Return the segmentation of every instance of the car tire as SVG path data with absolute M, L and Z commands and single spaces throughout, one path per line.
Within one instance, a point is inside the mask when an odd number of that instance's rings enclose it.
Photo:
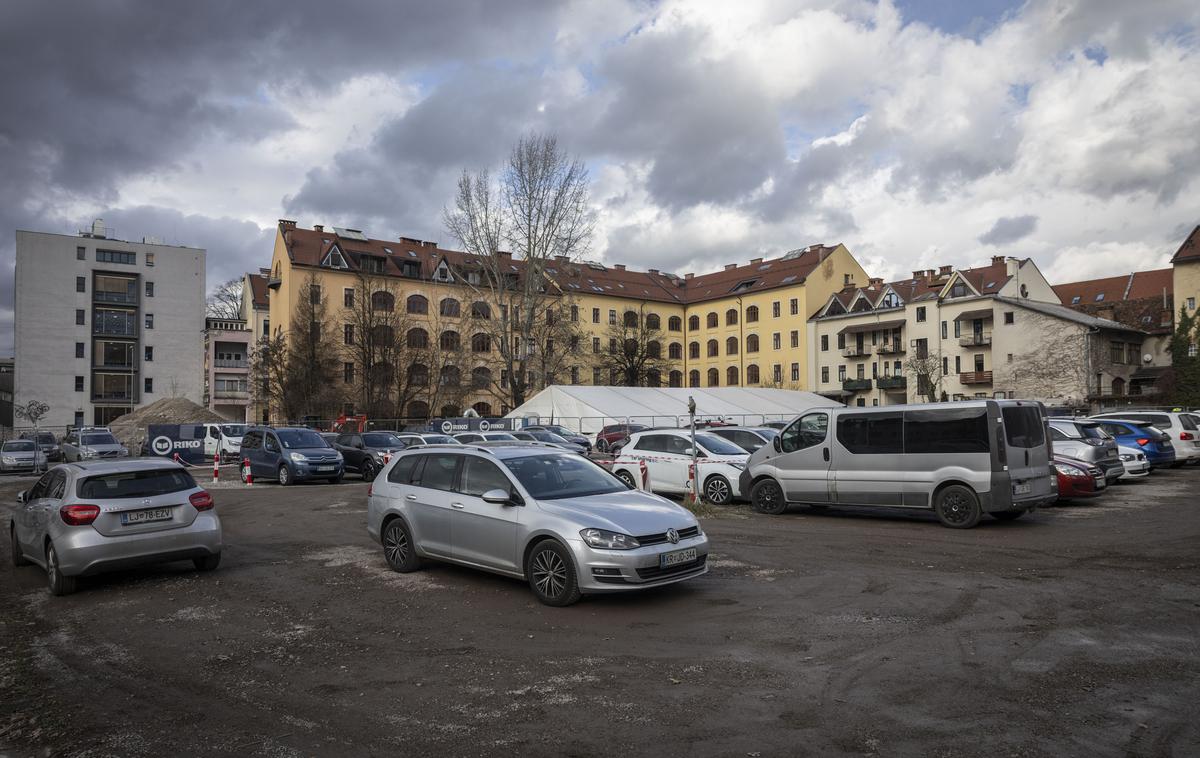
M 368 461 L 363 463 L 360 469 L 360 474 L 363 481 L 368 482 L 372 482 L 378 474 L 373 463 Z
M 293 483 L 290 469 L 285 465 L 281 465 L 278 470 L 278 483 L 282 486 L 289 486 Z
M 596 444 L 596 450 L 601 453 L 608 453 L 608 445 L 606 441 L 602 440 L 598 440 Z
M 733 499 L 731 483 L 723 476 L 719 475 L 712 475 L 704 483 L 703 491 L 704 499 L 708 502 L 714 505 L 726 505 L 732 502 Z
M 625 470 L 620 470 L 615 475 L 633 489 L 638 489 L 638 486 L 632 474 Z
M 1015 510 L 992 512 L 990 515 L 995 518 L 1002 521 L 1012 521 L 1021 517 L 1027 513 L 1027 511 L 1023 509 L 1019 510 Z
M 623 447 L 622 445 L 614 445 L 610 450 L 611 455 L 615 457 L 620 457 Z
M 560 543 L 552 539 L 546 539 L 534 546 L 526 560 L 525 573 L 532 591 L 541 603 L 549 606 L 560 607 L 572 605 L 580 599 L 581 595 L 578 583 L 576 570 L 570 552 Z
M 74 593 L 77 587 L 76 577 L 62 574 L 59 564 L 56 549 L 51 541 L 47 546 L 46 561 L 48 585 L 50 593 L 55 596 L 62 596 Z
M 193 558 L 194 567 L 197 571 L 208 572 L 215 570 L 219 566 L 221 559 L 221 554 L 220 552 L 199 558 Z
M 14 567 L 20 567 L 30 565 L 31 561 L 26 558 L 22 552 L 19 545 L 15 530 L 15 525 L 10 528 L 10 543 L 12 554 L 12 563 Z
M 751 488 L 751 500 L 754 510 L 760 513 L 771 515 L 778 515 L 784 513 L 787 507 L 786 499 L 781 487 L 775 480 L 767 478 L 759 481 Z
M 397 517 L 388 522 L 384 527 L 381 536 L 385 559 L 392 570 L 401 573 L 407 573 L 415 571 L 420 568 L 421 561 L 415 550 L 415 546 L 408 528 L 403 519 Z
M 241 480 L 244 485 L 250 483 L 250 476 L 251 470 L 248 464 L 244 466 L 239 464 L 239 475 Z
M 962 485 L 950 485 L 939 491 L 934 497 L 934 509 L 937 516 L 943 525 L 950 528 L 966 529 L 975 527 L 979 522 L 982 516 L 982 511 L 977 495 L 969 488 Z

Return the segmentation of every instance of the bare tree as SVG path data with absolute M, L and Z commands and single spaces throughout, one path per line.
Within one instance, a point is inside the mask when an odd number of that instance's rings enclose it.
M 660 383 L 671 366 L 663 347 L 666 338 L 659 325 L 655 325 L 653 321 L 648 321 L 644 305 L 637 310 L 627 310 L 620 315 L 616 323 L 609 324 L 602 339 L 602 351 L 594 356 L 594 365 L 600 368 L 604 376 L 617 377 L 624 386 L 654 386 L 655 378 Z M 607 349 L 603 349 L 605 340 Z
M 394 418 L 403 406 L 403 398 L 397 398 L 397 377 L 406 365 L 404 358 L 409 321 L 404 313 L 399 289 L 389 277 L 358 271 L 356 285 L 347 294 L 348 319 L 342 326 L 342 352 L 346 362 L 355 365 L 358 410 L 374 418 Z
M 330 329 L 326 296 L 314 275 L 310 274 L 301 288 L 290 329 L 286 336 L 287 352 L 287 364 L 282 407 L 289 419 L 298 419 L 304 416 L 332 417 L 345 397 L 341 390 L 340 353 Z
M 913 378 L 916 389 L 915 395 L 924 397 L 927 402 L 937 402 L 942 397 L 942 385 L 944 378 L 941 359 L 938 355 L 929 353 L 927 349 L 916 351 L 907 358 L 903 365 L 905 372 Z
M 553 136 L 527 135 L 513 149 L 504 169 L 496 182 L 486 169 L 475 174 L 465 171 L 459 180 L 454 209 L 445 209 L 444 220 L 448 230 L 473 258 L 459 273 L 464 283 L 479 297 L 500 311 L 486 323 L 497 350 L 497 361 L 509 382 L 503 393 L 506 403 L 514 408 L 524 402 L 532 389 L 529 379 L 537 365 L 536 353 L 530 349 L 539 338 L 539 328 L 546 325 L 547 313 L 556 308 L 559 292 L 546 279 L 546 269 L 578 258 L 588 249 L 595 222 L 588 203 L 589 179 L 585 165 L 577 158 L 567 157 Z
M 282 412 L 288 377 L 287 345 L 281 328 L 276 328 L 274 334 L 261 337 L 252 348 L 250 358 L 251 395 L 256 405 L 264 411 L 267 419 L 272 420 Z
M 243 281 L 239 277 L 227 281 L 218 286 L 207 298 L 207 315 L 214 318 L 229 319 L 242 319 L 242 289 Z

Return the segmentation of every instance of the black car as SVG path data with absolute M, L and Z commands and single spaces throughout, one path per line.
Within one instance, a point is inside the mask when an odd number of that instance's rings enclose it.
M 41 453 L 44 457 L 44 462 L 62 462 L 64 458 L 62 450 L 56 438 L 51 432 L 40 431 L 22 433 L 19 439 L 35 441 L 38 445 Z
M 338 435 L 332 446 L 341 453 L 345 461 L 345 470 L 359 473 L 364 481 L 372 481 L 392 454 L 404 449 L 406 445 L 393 431 L 370 431 L 359 433 L 349 433 Z
M 584 447 L 587 452 L 591 452 L 591 444 L 587 437 L 582 435 L 577 432 L 573 432 L 560 425 L 551 425 L 535 425 L 524 427 L 521 431 L 532 432 L 541 431 L 553 433 L 565 439 L 569 442 Z

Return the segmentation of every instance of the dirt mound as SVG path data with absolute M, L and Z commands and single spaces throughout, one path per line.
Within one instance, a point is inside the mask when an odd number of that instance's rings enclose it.
M 116 419 L 109 425 L 115 437 L 130 450 L 133 455 L 137 455 L 145 438 L 147 426 L 155 424 L 178 424 L 211 422 L 227 423 L 227 419 L 204 407 L 183 398 L 163 398 Z

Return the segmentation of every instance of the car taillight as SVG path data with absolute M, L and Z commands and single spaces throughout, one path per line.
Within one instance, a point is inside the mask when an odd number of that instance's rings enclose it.
M 368 492 L 368 497 L 372 496 L 373 492 L 373 481 L 370 485 L 369 483 Z
M 63 522 L 68 525 L 88 525 L 94 522 L 100 513 L 100 509 L 98 505 L 84 504 L 63 505 L 60 509 L 60 516 Z
M 189 498 L 190 504 L 198 511 L 208 510 L 214 508 L 214 501 L 211 495 L 206 491 L 201 491 L 192 494 Z
M 1193 435 L 1188 432 L 1180 432 L 1179 437 L 1180 441 L 1189 441 L 1194 439 Z
M 1150 438 L 1138 438 L 1136 441 L 1138 445 L 1142 446 L 1146 445 L 1150 442 Z

